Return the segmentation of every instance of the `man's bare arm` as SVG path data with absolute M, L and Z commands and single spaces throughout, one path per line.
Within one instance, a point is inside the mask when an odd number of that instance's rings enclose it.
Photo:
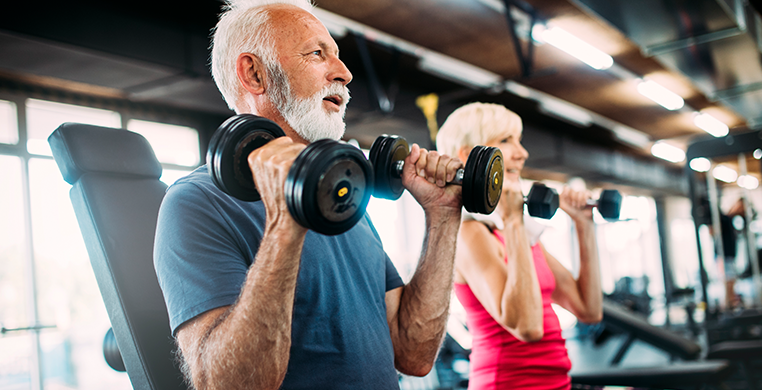
M 178 330 L 177 340 L 196 389 L 278 389 L 283 381 L 288 364 L 291 341 L 291 325 L 296 282 L 304 237 L 302 233 L 295 234 L 286 230 L 273 230 L 265 233 L 254 263 L 249 270 L 239 300 L 233 305 L 212 310 L 195 318 Z
M 296 223 L 289 213 L 283 193 L 283 184 L 295 157 L 304 147 L 285 137 L 280 137 L 257 149 L 249 155 L 248 160 L 266 212 L 265 228 L 256 257 L 248 272 L 237 302 L 228 308 L 216 309 L 193 319 L 177 331 L 178 342 L 196 389 L 278 389 L 284 379 L 288 363 L 291 343 L 291 326 L 296 284 L 303 245 L 307 230 Z
M 447 320 L 453 277 L 453 263 L 456 238 L 460 223 L 460 213 L 449 216 L 441 215 L 433 216 L 427 214 L 427 231 L 422 255 L 414 275 L 407 285 L 387 293 L 387 312 L 395 353 L 395 364 L 397 369 L 405 374 L 421 376 L 426 375 L 432 367 L 443 338 Z
M 424 209 L 426 218 L 426 230 L 422 253 L 415 274 L 407 285 L 386 294 L 387 314 L 395 355 L 395 364 L 398 370 L 406 374 L 422 376 L 430 371 L 444 335 L 448 312 L 453 279 L 455 248 L 461 217 L 461 190 L 459 186 L 445 185 L 451 180 L 462 163 L 458 160 L 421 149 L 414 144 L 403 168 L 403 184 Z

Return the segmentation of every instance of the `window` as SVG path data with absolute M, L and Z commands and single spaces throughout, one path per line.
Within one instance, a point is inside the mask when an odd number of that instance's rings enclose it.
M 399 199 L 394 201 L 372 197 L 366 209 L 382 241 L 385 251 L 389 256 L 404 281 L 409 281 L 414 272 L 421 254 L 425 229 L 425 218 L 423 210 L 409 192 L 405 191 Z
M 195 129 L 187 127 L 140 120 L 130 120 L 127 125 L 127 129 L 143 135 L 150 143 L 158 159 L 161 163 L 192 167 L 198 166 L 200 159 L 200 152 L 198 132 Z
M 100 388 L 129 389 L 129 382 L 124 374 L 110 370 L 102 356 L 101 342 L 110 324 L 90 263 L 69 197 L 70 185 L 63 180 L 55 162 L 49 159 L 34 158 L 29 163 L 30 189 L 38 306 L 41 325 L 55 325 L 56 329 L 41 332 L 43 376 L 45 385 L 66 386 L 82 389 L 95 389 Z
M 28 135 L 27 150 L 32 154 L 52 156 L 47 140 L 48 136 L 59 126 L 65 122 L 76 122 L 115 128 L 121 128 L 121 116 L 116 112 L 79 106 L 32 99 L 28 99 L 26 104 L 27 128 Z
M 64 122 L 76 122 L 115 128 L 122 128 L 122 115 L 118 112 L 34 99 L 26 99 L 26 128 L 18 128 L 17 108 L 13 102 L 0 100 L 0 144 L 17 144 L 26 133 L 26 149 L 3 148 L 0 157 L 0 182 L 4 185 L 0 195 L 0 319 L 0 327 L 11 330 L 0 336 L 0 389 L 17 389 L 35 388 L 93 390 L 107 388 L 114 390 L 132 389 L 128 376 L 108 367 L 103 357 L 102 342 L 110 324 L 69 197 L 70 185 L 64 181 L 51 153 L 47 140 L 50 134 Z M 199 133 L 193 128 L 133 120 L 130 125 L 149 140 L 164 168 L 162 180 L 169 183 L 186 174 L 200 163 Z M 36 325 L 55 327 L 36 330 L 23 329 Z
M 9 144 L 18 144 L 18 129 L 16 105 L 12 102 L 0 100 L 0 143 Z
M 161 179 L 165 184 L 170 185 L 180 178 L 190 173 L 190 169 L 182 169 L 184 167 L 194 168 L 200 164 L 200 148 L 198 130 L 188 127 L 133 119 L 128 121 L 127 129 L 143 135 L 151 145 L 158 159 L 162 163 L 180 167 L 180 169 L 164 167 Z
M 22 160 L 15 156 L 0 156 L 0 180 L 9 190 L 0 191 L 0 254 L 0 327 L 7 329 L 19 329 L 32 325 L 32 320 L 28 314 L 26 302 L 29 285 L 23 275 L 28 272 L 27 251 L 23 210 L 22 183 Z M 24 384 L 30 384 L 35 362 L 33 333 L 21 330 L 7 332 L 0 336 L 0 375 L 0 388 L 29 388 Z

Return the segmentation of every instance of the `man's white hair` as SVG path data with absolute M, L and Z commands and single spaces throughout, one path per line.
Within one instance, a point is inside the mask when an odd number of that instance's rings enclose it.
M 269 23 L 270 15 L 266 6 L 283 4 L 292 5 L 303 9 L 311 13 L 314 7 L 311 0 L 227 0 L 213 33 L 211 61 L 212 76 L 223 97 L 230 108 L 237 111 L 236 108 L 246 92 L 237 77 L 236 68 L 237 57 L 242 53 L 252 53 L 260 59 L 266 67 L 270 68 L 276 64 L 277 60 L 274 48 L 272 27 Z

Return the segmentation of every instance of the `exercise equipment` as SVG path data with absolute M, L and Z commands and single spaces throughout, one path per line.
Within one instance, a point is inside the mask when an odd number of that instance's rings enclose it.
M 697 360 L 701 357 L 701 345 L 672 331 L 652 325 L 643 317 L 629 311 L 623 306 L 608 299 L 603 300 L 603 319 L 599 325 L 611 328 L 613 332 L 626 335 L 622 343 L 610 362 L 611 367 L 582 371 L 573 369 L 570 374 L 573 384 L 596 385 L 609 385 L 657 388 L 699 388 L 704 385 L 719 386 L 735 372 L 735 368 L 729 361 L 720 359 L 701 361 Z M 684 361 L 651 367 L 622 367 L 618 366 L 635 341 L 644 342 L 667 353 L 672 357 L 679 358 Z
M 109 328 L 104 337 L 102 349 L 103 349 L 104 358 L 109 366 L 116 371 L 121 372 L 126 372 L 126 369 L 118 347 L 114 333 L 113 328 Z
M 467 211 L 475 213 L 488 214 L 494 210 L 501 196 L 504 171 L 503 156 L 498 148 L 483 146 L 475 146 L 470 153 L 465 167 L 457 171 L 454 179 L 448 183 L 463 186 L 462 198 L 463 204 Z M 400 197 L 404 189 L 402 182 L 401 175 L 404 164 L 404 159 L 409 155 L 409 145 L 403 137 L 391 135 L 382 135 L 375 140 L 370 148 L 369 158 L 375 172 L 374 191 L 374 197 L 395 200 Z
M 70 196 L 89 257 L 128 376 L 134 389 L 166 390 L 187 389 L 175 357 L 175 343 L 172 336 L 166 307 L 153 265 L 153 248 L 158 211 L 167 187 L 160 179 L 162 168 L 148 142 L 139 134 L 125 130 L 65 122 L 48 137 L 54 159 L 66 181 L 71 185 Z
M 335 235 L 345 232 L 355 225 L 363 216 L 373 189 L 373 169 L 361 151 L 355 147 L 339 141 L 324 139 L 310 144 L 298 155 L 288 173 L 284 189 L 286 202 L 290 213 L 297 222 L 307 228 L 326 235 Z M 210 175 L 216 186 L 229 195 L 244 201 L 256 201 L 260 199 L 247 158 L 253 151 L 274 139 L 285 135 L 281 128 L 270 120 L 250 114 L 240 114 L 227 119 L 217 130 L 210 141 L 207 157 Z
M 713 175 L 698 173 L 690 168 L 690 164 L 685 164 L 684 171 L 688 181 L 689 196 L 694 206 L 694 223 L 697 237 L 699 272 L 702 301 L 708 313 L 716 313 L 720 308 L 711 302 L 707 292 L 710 282 L 706 269 L 703 248 L 707 242 L 702 242 L 699 232 L 702 224 L 712 224 L 713 238 L 717 257 L 725 257 L 725 249 L 721 239 L 722 229 L 720 218 L 720 189 Z M 749 173 L 748 164 L 756 164 L 759 168 L 760 161 L 752 157 L 756 150 L 762 148 L 762 131 L 755 130 L 716 138 L 711 136 L 699 138 L 689 145 L 686 151 L 686 162 L 699 158 L 709 159 L 711 169 L 719 162 L 726 160 L 736 160 L 738 164 L 738 176 L 743 177 Z M 753 286 L 751 295 L 755 306 L 762 306 L 762 272 L 756 246 L 756 237 L 752 229 L 744 228 L 746 245 L 744 249 L 749 260 Z M 743 216 L 747 227 L 755 218 L 749 197 L 749 191 L 745 189 L 742 191 L 743 207 Z M 704 198 L 710 203 L 708 208 L 702 208 Z
M 528 195 L 525 199 L 528 209 L 529 214 L 534 217 L 548 219 L 552 218 L 559 206 L 559 196 L 555 189 L 550 188 L 541 183 L 535 182 L 532 186 Z M 609 220 L 615 220 L 619 219 L 621 207 L 622 197 L 618 190 L 608 189 L 602 191 L 598 200 L 588 200 L 588 205 L 597 208 L 600 214 L 605 218 Z
M 546 219 L 552 218 L 559 206 L 559 195 L 555 190 L 541 183 L 535 182 L 532 186 L 528 195 L 525 199 L 525 203 L 527 206 L 528 212 L 531 216 Z

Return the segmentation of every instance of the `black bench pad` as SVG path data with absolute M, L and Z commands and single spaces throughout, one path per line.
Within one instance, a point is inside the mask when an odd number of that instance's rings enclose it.
M 640 387 L 670 388 L 694 385 L 719 383 L 732 374 L 734 369 L 728 361 L 722 360 L 676 363 L 662 366 L 650 367 L 609 367 L 598 370 L 593 370 L 584 372 L 572 370 L 570 374 L 574 384 L 595 385 L 629 386 Z

